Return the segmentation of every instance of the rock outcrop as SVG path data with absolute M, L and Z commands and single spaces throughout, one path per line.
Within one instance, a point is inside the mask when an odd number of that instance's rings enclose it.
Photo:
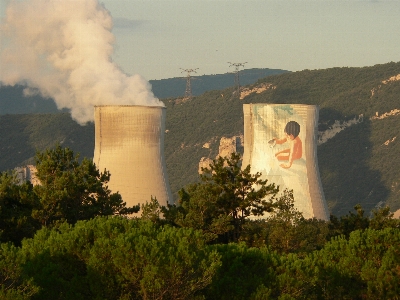
M 200 160 L 199 164 L 198 173 L 201 174 L 203 173 L 202 168 L 209 168 L 209 166 L 212 162 L 213 160 L 210 158 L 202 157 Z
M 376 112 L 376 115 L 370 118 L 371 120 L 382 119 L 392 116 L 400 115 L 400 109 L 394 109 L 389 112 L 385 113 L 384 113 L 381 115 L 380 116 L 378 112 Z
M 220 141 L 219 150 L 218 154 L 217 154 L 216 158 L 221 157 L 225 157 L 229 156 L 233 153 L 238 152 L 242 152 L 243 150 L 243 137 L 242 135 L 240 136 L 234 136 L 230 138 L 226 137 L 221 137 Z M 202 175 L 202 168 L 208 168 L 211 163 L 212 163 L 213 159 L 208 157 L 203 157 L 200 159 L 198 171 L 200 175 L 201 173 Z M 209 149 L 210 147 L 210 143 L 204 143 L 203 148 Z
M 249 89 L 251 88 L 245 88 L 241 90 L 240 96 L 240 100 L 242 100 L 249 95 L 253 93 L 257 93 L 258 94 L 265 91 L 269 89 L 276 89 L 276 86 L 274 86 L 270 83 L 263 83 L 259 85 L 256 86 L 256 87 Z
M 363 121 L 363 116 L 362 114 L 353 119 L 346 121 L 340 122 L 342 121 L 336 120 L 335 122 L 330 128 L 324 131 L 322 131 L 318 132 L 318 138 L 317 145 L 320 145 L 326 142 L 340 132 L 347 128 L 351 126 L 359 123 Z
M 34 185 L 40 185 L 40 182 L 36 175 L 37 171 L 36 167 L 33 165 L 27 165 L 27 166 L 15 168 L 16 175 L 18 180 L 20 183 L 21 184 L 24 182 L 29 181 Z
M 385 80 L 382 81 L 383 84 L 386 84 L 397 81 L 400 81 L 400 74 L 398 74 L 398 75 L 390 77 L 389 79 Z

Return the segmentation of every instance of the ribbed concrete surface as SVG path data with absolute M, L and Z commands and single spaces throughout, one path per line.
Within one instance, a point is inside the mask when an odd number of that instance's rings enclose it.
M 161 107 L 133 106 L 95 106 L 95 143 L 94 162 L 101 172 L 105 169 L 110 170 L 111 176 L 109 187 L 113 192 L 119 192 L 128 206 L 150 202 L 151 196 L 156 197 L 160 204 L 166 206 L 167 202 L 171 203 L 172 199 L 166 171 L 164 156 L 165 108 Z
M 263 174 L 263 179 L 268 179 L 269 182 L 280 186 L 280 192 L 286 188 L 293 190 L 295 203 L 295 207 L 302 212 L 305 218 L 310 218 L 314 217 L 324 220 L 329 220 L 329 214 L 322 187 L 319 174 L 317 155 L 317 138 L 318 116 L 319 110 L 317 106 L 311 105 L 287 104 L 244 104 L 243 108 L 244 112 L 244 147 L 243 166 L 251 165 L 251 169 L 252 173 L 259 172 Z M 289 143 L 278 144 L 268 143 L 273 137 L 282 138 L 285 136 L 284 130 L 286 125 L 289 121 L 296 121 L 300 126 L 300 130 L 299 137 L 302 143 L 302 158 L 293 161 L 291 168 L 284 168 L 280 165 L 284 162 L 278 160 L 275 156 L 277 152 L 289 148 Z

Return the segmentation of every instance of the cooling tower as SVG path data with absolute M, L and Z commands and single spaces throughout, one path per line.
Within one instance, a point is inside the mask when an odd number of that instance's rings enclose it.
M 268 183 L 274 183 L 279 186 L 281 192 L 285 189 L 293 190 L 295 208 L 302 212 L 305 218 L 314 218 L 328 220 L 329 214 L 324 196 L 318 168 L 317 153 L 317 145 L 318 107 L 313 105 L 285 104 L 244 104 L 244 145 L 243 166 L 251 165 L 251 173 L 262 172 L 262 179 L 268 179 Z
M 151 196 L 156 197 L 160 204 L 166 206 L 172 199 L 167 176 L 164 156 L 165 108 L 153 106 L 130 106 L 126 105 L 116 106 L 95 106 L 95 143 L 94 162 L 100 171 L 109 170 L 111 174 L 110 181 L 108 185 L 112 192 L 119 192 L 128 206 L 150 202 Z

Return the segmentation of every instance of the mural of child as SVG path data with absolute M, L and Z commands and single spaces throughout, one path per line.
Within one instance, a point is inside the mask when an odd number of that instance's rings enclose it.
M 273 138 L 277 144 L 282 144 L 288 142 L 289 144 L 289 148 L 283 150 L 276 153 L 275 156 L 279 161 L 287 161 L 287 163 L 281 163 L 279 167 L 286 168 L 286 169 L 291 167 L 294 160 L 300 159 L 302 156 L 302 142 L 298 135 L 299 135 L 300 131 L 300 126 L 297 122 L 293 121 L 289 121 L 286 125 L 284 131 L 286 137 L 279 139 L 275 137 Z

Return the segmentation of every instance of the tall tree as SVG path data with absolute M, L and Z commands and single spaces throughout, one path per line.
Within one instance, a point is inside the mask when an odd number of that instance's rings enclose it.
M 234 153 L 229 157 L 220 157 L 212 162 L 208 168 L 203 168 L 203 174 L 200 175 L 201 182 L 189 186 L 187 190 L 183 189 L 180 192 L 180 202 L 182 209 L 177 215 L 176 222 L 181 226 L 201 229 L 214 237 L 224 235 L 224 241 L 237 241 L 243 228 L 243 225 L 250 216 L 262 216 L 264 213 L 272 210 L 273 204 L 272 200 L 278 191 L 278 188 L 273 184 L 267 184 L 267 180 L 260 179 L 261 173 L 252 174 L 249 166 L 241 169 L 240 162 L 241 158 L 240 154 Z
M 110 172 L 106 170 L 102 173 L 91 160 L 85 158 L 79 163 L 79 155 L 75 156 L 72 150 L 57 145 L 54 149 L 48 150 L 42 153 L 38 152 L 36 155 L 37 176 L 41 184 L 34 187 L 35 193 L 38 197 L 40 204 L 39 208 L 33 211 L 33 216 L 43 225 L 55 224 L 60 221 L 66 221 L 73 224 L 80 220 L 90 219 L 96 216 L 113 215 L 127 215 L 138 211 L 140 207 L 126 207 L 126 203 L 122 199 L 120 194 L 111 192 L 108 188 L 107 184 L 110 179 Z

